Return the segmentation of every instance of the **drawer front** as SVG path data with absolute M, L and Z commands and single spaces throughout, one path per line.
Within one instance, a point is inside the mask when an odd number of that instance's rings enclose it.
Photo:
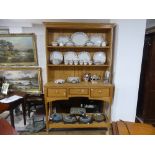
M 48 89 L 48 97 L 66 97 L 67 96 L 67 92 L 66 89 Z
M 73 88 L 69 89 L 69 94 L 72 95 L 88 95 L 89 93 L 89 89 L 85 88 Z
M 91 97 L 109 97 L 110 94 L 110 90 L 107 88 L 104 89 L 102 88 L 103 89 L 93 88 L 91 90 Z

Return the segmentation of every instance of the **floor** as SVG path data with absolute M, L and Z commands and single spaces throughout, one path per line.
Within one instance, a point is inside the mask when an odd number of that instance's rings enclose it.
M 45 131 L 47 130 L 44 130 L 40 132 L 34 133 L 36 132 L 29 133 L 31 132 L 19 132 L 20 135 L 108 135 L 110 134 L 109 131 L 108 131 L 105 129 L 53 129 L 48 132 Z

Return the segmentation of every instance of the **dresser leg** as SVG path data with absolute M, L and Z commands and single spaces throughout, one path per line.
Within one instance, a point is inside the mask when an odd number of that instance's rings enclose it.
M 48 103 L 45 103 L 46 115 L 46 130 L 48 133 L 49 129 L 49 124 L 48 126 L 49 122 L 48 123 L 49 119 L 48 121 L 49 111 L 48 107 L 49 109 L 48 104 Z

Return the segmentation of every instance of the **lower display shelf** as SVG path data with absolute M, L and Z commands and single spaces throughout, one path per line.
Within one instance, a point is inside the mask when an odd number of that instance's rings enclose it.
M 49 121 L 48 125 L 49 123 L 49 128 L 109 128 L 110 126 L 110 122 L 94 122 L 89 124 L 85 124 L 79 123 L 69 124 L 62 122 L 57 123 L 50 121 Z

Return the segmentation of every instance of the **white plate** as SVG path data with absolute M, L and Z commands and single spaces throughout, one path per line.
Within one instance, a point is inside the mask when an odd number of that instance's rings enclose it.
M 63 54 L 59 51 L 53 51 L 52 53 L 51 51 L 50 58 L 50 62 L 56 65 L 61 63 L 63 60 Z
M 71 60 L 73 61 L 78 59 L 76 52 L 72 51 L 69 51 L 65 53 L 64 56 L 64 61 L 68 60 L 66 61 Z
M 69 42 L 69 37 L 67 36 L 59 36 L 56 41 L 60 44 L 62 43 L 65 44 L 68 42 Z
M 80 60 L 89 62 L 91 59 L 90 53 L 89 53 L 85 51 L 81 52 L 78 54 L 79 62 Z
M 83 32 L 77 32 L 73 34 L 72 34 L 71 38 L 73 43 L 76 45 L 74 46 L 84 46 L 88 40 L 88 36 Z
M 101 51 L 99 51 L 95 53 L 94 54 L 93 58 L 94 64 L 104 64 L 106 61 L 106 56 L 105 52 Z
M 93 42 L 94 45 L 96 46 L 100 46 L 101 44 L 104 40 L 102 36 L 98 34 L 95 34 L 90 37 L 90 41 Z

